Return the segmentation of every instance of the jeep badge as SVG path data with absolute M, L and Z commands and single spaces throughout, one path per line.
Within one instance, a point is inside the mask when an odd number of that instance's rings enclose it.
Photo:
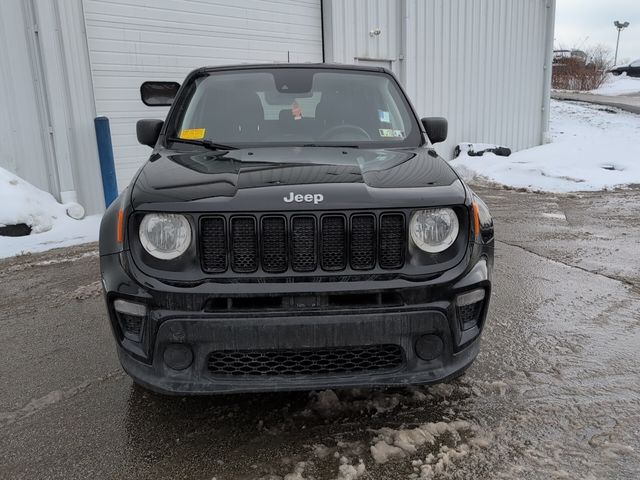
M 283 200 L 288 203 L 294 202 L 300 203 L 304 202 L 318 204 L 324 200 L 323 194 L 294 194 L 294 192 L 290 192 L 288 197 L 283 197 Z

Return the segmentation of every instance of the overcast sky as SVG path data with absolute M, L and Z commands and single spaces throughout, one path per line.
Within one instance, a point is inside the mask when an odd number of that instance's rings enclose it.
M 583 49 L 593 44 L 604 44 L 615 50 L 617 31 L 613 24 L 614 20 L 626 21 L 630 22 L 630 26 L 621 32 L 618 63 L 625 59 L 631 61 L 640 58 L 640 0 L 557 0 L 556 7 L 555 42 L 556 47 L 571 48 L 575 47 Z

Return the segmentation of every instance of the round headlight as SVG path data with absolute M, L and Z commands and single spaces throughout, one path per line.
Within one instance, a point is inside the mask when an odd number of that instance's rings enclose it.
M 187 250 L 191 242 L 191 228 L 189 222 L 183 215 L 175 214 L 146 214 L 140 225 L 139 232 L 140 241 L 145 250 L 154 257 L 165 260 L 177 258 Z
M 410 233 L 414 244 L 423 251 L 430 253 L 438 253 L 443 251 L 450 247 L 456 239 L 459 231 L 459 222 L 456 214 L 451 208 L 434 208 L 416 211 L 411 218 L 410 225 Z

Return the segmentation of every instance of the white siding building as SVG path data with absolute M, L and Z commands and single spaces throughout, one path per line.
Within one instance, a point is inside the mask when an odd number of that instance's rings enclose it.
M 102 211 L 104 206 L 93 119 L 102 114 L 110 119 L 118 186 L 123 189 L 149 154 L 149 149 L 136 143 L 135 124 L 139 118 L 160 118 L 167 110 L 143 106 L 138 89 L 143 80 L 182 80 L 189 71 L 199 66 L 261 62 L 314 62 L 361 63 L 388 67 L 399 77 L 421 116 L 445 116 L 450 124 L 449 140 L 436 148 L 448 157 L 456 143 L 467 141 L 503 144 L 516 150 L 542 144 L 547 137 L 550 78 L 555 0 L 69 0 L 3 0 L 0 4 L 0 112 L 0 126 L 5 136 L 0 145 L 0 165 L 64 201 L 76 199 L 90 212 Z

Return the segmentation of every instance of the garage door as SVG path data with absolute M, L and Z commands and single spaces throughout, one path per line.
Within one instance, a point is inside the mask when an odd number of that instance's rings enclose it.
M 146 80 L 173 80 L 181 82 L 189 71 L 199 66 L 267 62 L 318 62 L 322 61 L 322 40 L 320 0 L 163 0 L 84 0 L 83 4 L 94 87 L 97 114 L 110 117 L 119 190 L 126 186 L 150 152 L 149 148 L 138 144 L 135 135 L 135 122 L 142 118 L 165 118 L 167 108 L 151 108 L 143 105 L 139 96 L 139 85 Z

